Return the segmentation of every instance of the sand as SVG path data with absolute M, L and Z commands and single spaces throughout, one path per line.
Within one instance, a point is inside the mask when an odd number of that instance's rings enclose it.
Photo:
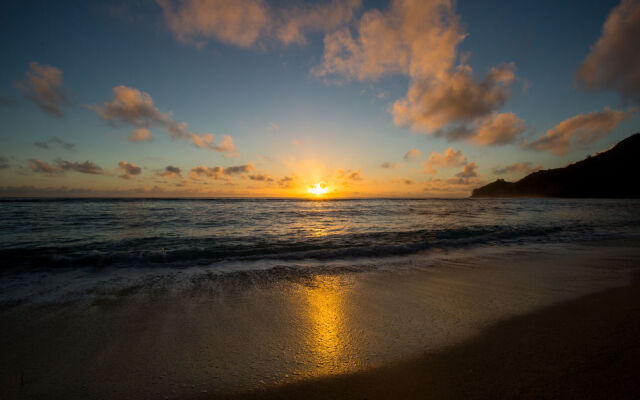
M 5 305 L 0 310 L 0 399 L 101 399 L 316 398 L 580 398 L 631 398 L 639 396 L 640 285 L 633 279 L 640 267 L 640 247 L 636 241 L 615 242 L 487 249 L 422 258 L 382 271 L 309 274 L 243 274 L 221 278 L 193 275 L 184 280 L 173 277 L 111 290 L 97 287 L 90 299 Z
M 461 344 L 401 362 L 363 372 L 319 379 L 274 388 L 232 395 L 202 396 L 197 398 L 260 399 L 507 399 L 640 399 L 640 281 L 629 286 L 608 290 L 493 324 L 479 335 Z

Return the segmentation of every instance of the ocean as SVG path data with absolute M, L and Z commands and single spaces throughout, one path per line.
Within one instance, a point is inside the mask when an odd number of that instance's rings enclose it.
M 336 261 L 363 259 L 380 260 L 432 251 L 483 246 L 506 246 L 514 244 L 568 242 L 634 236 L 640 234 L 640 200 L 506 199 L 412 200 L 383 199 L 310 201 L 306 200 L 246 199 L 169 200 L 138 199 L 62 199 L 58 200 L 6 200 L 0 202 L 0 257 L 3 261 L 3 269 L 131 268 L 172 268 L 207 267 L 213 271 L 226 270 L 229 264 L 255 263 L 263 260 L 293 267 L 299 261 L 316 261 L 321 264 Z
M 0 201 L 0 326 L 4 326 L 0 347 L 0 387 L 7 391 L 6 398 L 198 398 L 203 392 L 220 395 L 264 388 L 318 377 L 360 371 L 409 358 L 466 340 L 497 321 L 601 290 L 629 284 L 640 259 L 640 200 L 540 199 L 428 199 L 305 200 L 273 199 L 27 199 Z

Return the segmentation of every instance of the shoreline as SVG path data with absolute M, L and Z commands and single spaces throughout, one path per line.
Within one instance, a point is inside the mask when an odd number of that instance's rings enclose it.
M 544 379 L 561 376 L 570 364 L 570 371 L 588 366 L 595 368 L 590 355 L 581 353 L 577 343 L 611 359 L 628 349 L 635 355 L 640 328 L 629 325 L 640 315 L 640 285 L 640 251 L 637 240 L 610 240 L 568 245 L 527 246 L 439 258 L 437 263 L 406 268 L 358 273 L 321 274 L 303 279 L 273 281 L 238 279 L 219 281 L 205 275 L 197 279 L 151 281 L 151 286 L 120 292 L 112 299 L 83 302 L 24 305 L 0 313 L 0 324 L 5 327 L 0 343 L 0 398 L 140 398 L 200 399 L 217 398 L 349 398 L 465 398 L 554 397 L 538 388 L 558 386 Z M 597 332 L 578 341 L 571 338 L 583 332 Z M 629 371 L 640 371 L 640 363 L 631 365 Z M 634 388 L 619 393 L 640 393 Z M 560 349 L 569 355 L 557 355 Z
M 406 360 L 365 371 L 292 383 L 283 386 L 233 394 L 202 395 L 195 398 L 200 400 L 216 398 L 235 399 L 271 399 L 294 398 L 317 399 L 401 399 L 424 398 L 435 399 L 548 398 L 595 399 L 640 398 L 640 273 L 636 272 L 632 284 L 590 294 L 491 324 L 478 335 L 460 343 Z

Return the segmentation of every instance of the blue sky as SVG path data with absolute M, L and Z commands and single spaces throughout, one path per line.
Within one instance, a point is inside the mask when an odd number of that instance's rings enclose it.
M 372 14 L 390 22 L 394 3 L 368 1 L 353 3 L 353 14 L 334 26 L 309 25 L 300 29 L 306 42 L 287 44 L 269 35 L 266 27 L 250 45 L 237 44 L 209 21 L 219 21 L 221 0 L 213 0 L 204 13 L 209 25 L 178 17 L 179 28 L 172 27 L 162 9 L 169 7 L 178 15 L 193 2 L 137 1 L 4 2 L 0 16 L 0 67 L 0 95 L 4 100 L 0 110 L 0 155 L 8 166 L 0 170 L 0 187 L 10 192 L 39 193 L 38 188 L 48 188 L 46 193 L 78 193 L 108 195 L 301 196 L 309 186 L 322 181 L 335 196 L 465 196 L 474 187 L 500 177 L 517 180 L 528 172 L 524 166 L 510 173 L 494 174 L 494 168 L 526 162 L 545 168 L 560 167 L 606 148 L 640 129 L 640 119 L 635 116 L 635 99 L 623 98 L 616 88 L 595 82 L 590 91 L 576 79 L 576 72 L 603 35 L 603 24 L 621 5 L 619 1 L 516 2 L 504 1 L 446 1 L 406 2 L 405 7 L 420 7 L 433 2 L 457 18 L 455 28 L 466 36 L 446 49 L 457 57 L 452 70 L 462 64 L 472 68 L 471 79 L 479 86 L 492 67 L 513 63 L 504 70 L 514 75 L 489 90 L 505 90 L 506 98 L 461 121 L 448 118 L 441 132 L 411 125 L 424 117 L 412 113 L 413 122 L 397 123 L 392 106 L 408 96 L 408 89 L 440 78 L 393 70 L 364 79 L 339 72 L 319 77 L 313 71 L 327 61 L 327 37 L 345 28 L 357 43 L 360 23 Z M 115 100 L 113 90 L 120 85 L 149 95 L 159 113 L 176 122 L 189 124 L 186 136 L 171 138 L 159 119 L 133 124 L 119 115 L 103 116 L 95 109 Z M 595 129 L 595 140 L 581 130 L 561 131 L 569 140 L 568 148 L 524 149 L 522 144 L 534 142 L 564 121 L 581 114 L 604 111 L 606 106 L 622 114 L 608 115 L 616 121 Z M 26 75 L 32 62 L 61 71 L 63 81 L 54 88 L 69 101 L 59 103 L 60 117 L 44 111 L 32 100 Z M 448 140 L 446 132 L 456 126 L 479 130 L 486 119 L 501 113 L 513 113 L 526 129 L 515 129 L 500 143 L 479 144 L 471 132 L 462 140 Z M 320 1 L 297 8 L 295 3 L 242 0 L 268 10 L 276 30 L 281 16 L 296 9 L 301 22 L 318 6 L 333 13 L 339 2 Z M 234 150 L 217 151 L 192 145 L 191 135 L 214 134 L 214 144 L 227 135 L 233 139 Z M 431 153 L 442 155 L 450 148 L 463 156 L 441 163 L 436 173 L 425 173 Z M 137 143 L 126 141 L 132 130 L 144 123 L 155 136 L 152 142 Z M 240 173 L 193 173 L 197 166 L 214 167 L 249 166 Z M 96 174 L 61 167 L 61 160 L 80 163 L 88 161 L 101 168 Z M 121 160 L 141 167 L 141 172 L 122 180 Z M 190 43 L 180 39 L 180 31 L 190 24 L 201 31 Z M 180 177 L 159 177 L 168 165 L 180 167 Z M 71 151 L 53 143 L 53 137 L 75 145 Z M 426 26 L 424 32 L 413 32 L 410 41 L 435 32 Z M 54 167 L 50 172 L 34 167 L 32 159 Z M 411 149 L 418 149 L 422 155 L 405 161 L 404 156 Z M 474 172 L 456 178 L 472 162 Z M 380 168 L 383 162 L 397 164 L 396 168 Z M 634 29 L 635 19 L 619 29 Z M 431 104 L 414 104 L 419 115 L 423 108 Z M 401 30 L 405 21 L 389 25 Z M 34 142 L 50 143 L 46 150 Z M 626 1 L 632 11 L 638 2 Z

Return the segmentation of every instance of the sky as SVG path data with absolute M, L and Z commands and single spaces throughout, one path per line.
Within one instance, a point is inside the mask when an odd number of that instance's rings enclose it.
M 473 189 L 497 179 L 516 180 L 536 170 L 562 167 L 613 146 L 640 129 L 640 40 L 640 0 L 535 2 L 457 0 L 327 1 L 211 0 L 79 1 L 4 1 L 0 11 L 0 196 L 229 197 L 468 197 Z

